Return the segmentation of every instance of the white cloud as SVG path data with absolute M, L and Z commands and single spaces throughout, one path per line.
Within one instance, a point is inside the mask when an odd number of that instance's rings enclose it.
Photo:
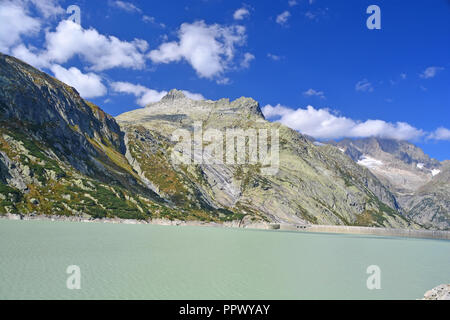
M 423 136 L 423 131 L 403 122 L 390 123 L 382 120 L 368 120 L 363 122 L 336 115 L 327 109 L 319 109 L 309 106 L 305 109 L 300 108 L 296 110 L 280 105 L 272 106 L 267 104 L 263 109 L 264 115 L 269 119 L 277 120 L 289 127 L 302 133 L 309 135 L 318 139 L 337 139 L 347 137 L 369 137 L 373 136 L 401 140 L 413 140 Z
M 303 93 L 304 95 L 309 97 L 316 96 L 322 99 L 326 99 L 326 98 L 323 91 L 317 91 L 311 88 Z
M 295 0 L 289 0 L 288 3 L 289 6 L 292 7 L 298 5 L 298 2 Z
M 281 60 L 282 57 L 281 56 L 269 53 L 268 52 L 267 57 L 275 61 L 277 61 Z
M 281 25 L 282 25 L 286 24 L 288 19 L 291 15 L 289 11 L 284 11 L 283 13 L 279 14 L 276 18 L 276 22 Z
M 370 168 L 374 168 L 379 167 L 383 165 L 383 162 L 380 160 L 367 156 L 362 156 L 362 158 L 358 161 L 356 162 L 360 165 Z
M 151 51 L 148 56 L 155 63 L 165 63 L 178 62 L 185 59 L 194 69 L 200 77 L 211 79 L 215 77 L 220 77 L 229 68 L 233 61 L 236 51 L 236 46 L 244 44 L 246 39 L 246 31 L 244 26 L 223 26 L 216 24 L 212 25 L 208 25 L 203 21 L 197 21 L 191 24 L 189 23 L 183 23 L 178 32 L 179 41 L 166 42 L 160 45 L 158 49 Z
M 106 36 L 99 33 L 93 28 L 86 30 L 77 24 L 71 21 L 61 21 L 54 32 L 48 31 L 46 34 L 45 50 L 39 53 L 23 48 L 20 50 L 23 56 L 33 57 L 33 60 L 40 62 L 40 65 L 45 66 L 51 63 L 56 63 L 60 64 L 65 63 L 75 56 L 79 56 L 90 65 L 90 69 L 100 71 L 118 67 L 137 69 L 142 69 L 145 65 L 145 52 L 148 48 L 148 43 L 144 40 L 136 39 L 130 42 L 123 41 L 113 36 Z
M 197 93 L 193 93 L 189 91 L 185 90 L 181 90 L 187 98 L 188 98 L 192 100 L 205 100 L 204 96 L 201 94 Z
M 146 15 L 143 15 L 142 18 L 143 21 L 147 23 L 155 23 L 156 19 L 154 17 Z
M 116 92 L 134 95 L 137 99 L 137 104 L 143 107 L 151 103 L 160 101 L 168 92 L 166 91 L 160 91 L 154 90 L 138 84 L 134 84 L 126 82 L 113 82 L 111 85 L 112 90 Z M 193 100 L 205 100 L 202 94 L 194 93 L 184 90 L 181 91 L 185 94 L 185 96 Z
M 238 9 L 234 12 L 233 17 L 236 20 L 243 20 L 246 16 L 250 15 L 250 13 L 248 9 L 244 8 L 239 8 L 241 9 Z
M 155 17 L 148 15 L 144 14 L 144 11 L 132 3 L 131 2 L 116 0 L 118 1 L 114 1 L 110 0 L 109 5 L 120 9 L 129 13 L 136 13 L 141 14 L 141 20 L 145 23 L 151 23 L 158 26 L 162 28 L 164 28 L 167 26 L 163 23 L 157 22 Z
M 189 91 L 185 90 L 181 90 L 187 98 L 194 100 L 205 100 L 204 96 L 201 94 L 197 93 L 193 93 Z
M 64 9 L 58 4 L 58 0 L 0 0 L 0 21 L 1 25 L 0 30 L 0 51 L 4 53 L 10 53 L 13 47 L 22 43 L 22 37 L 27 36 L 36 36 L 42 28 L 42 25 L 50 18 L 64 13 Z M 35 17 L 31 16 L 30 11 L 33 7 L 39 13 L 39 17 Z
M 90 70 L 99 71 L 120 67 L 124 68 L 141 69 L 145 67 L 145 52 L 148 48 L 148 44 L 145 40 L 135 39 L 131 42 L 123 41 L 113 36 L 106 36 L 101 34 L 96 30 L 92 28 L 86 30 L 74 22 L 65 20 L 59 23 L 55 31 L 46 31 L 44 49 L 40 50 L 20 44 L 11 50 L 14 55 L 36 67 L 40 68 L 44 67 L 48 68 L 53 64 L 63 64 L 69 61 L 73 57 L 77 56 L 87 63 Z
M 167 91 L 163 91 L 159 92 L 155 90 L 147 88 L 141 85 L 137 85 L 126 82 L 113 82 L 111 85 L 112 90 L 116 92 L 130 94 L 134 95 L 137 99 L 138 105 L 142 106 L 146 106 L 147 104 L 159 101 L 167 94 Z
M 366 79 L 364 79 L 356 83 L 355 88 L 356 91 L 369 92 L 373 92 L 373 89 L 374 91 L 372 84 Z
M 61 66 L 57 65 L 52 65 L 51 70 L 57 79 L 75 88 L 80 94 L 84 98 L 93 98 L 105 95 L 107 91 L 106 87 L 102 83 L 101 77 L 93 73 L 83 74 L 80 70 L 74 67 L 67 69 Z
M 58 0 L 29 0 L 29 2 L 33 3 L 33 4 L 44 17 L 47 18 L 56 16 L 61 15 L 65 13 L 65 10 L 58 4 Z
M 122 1 L 119 0 L 110 2 L 114 6 L 125 11 L 130 12 L 136 12 L 141 13 L 142 11 L 142 10 L 132 3 L 126 1 Z
M 0 52 L 9 53 L 12 46 L 16 45 L 20 42 L 23 35 L 33 35 L 40 31 L 41 23 L 39 19 L 29 16 L 26 9 L 21 2 L 2 1 L 4 2 L 0 2 L 0 19 L 1 23 L 0 32 Z
M 440 127 L 432 133 L 430 134 L 428 138 L 430 139 L 439 140 L 445 140 L 450 141 L 450 130 L 446 128 L 442 127 Z
M 20 44 L 12 49 L 11 52 L 13 56 L 24 61 L 33 66 L 37 68 L 48 68 L 50 67 L 50 63 L 43 57 L 39 54 L 38 49 L 34 47 L 27 47 L 23 44 Z
M 244 68 L 249 68 L 250 64 L 251 61 L 255 59 L 255 56 L 252 54 L 247 52 L 247 53 L 244 54 L 244 57 L 241 63 L 241 67 Z
M 312 20 L 317 17 L 316 16 L 316 15 L 310 11 L 308 11 L 305 13 L 305 17 L 310 18 L 308 19 Z
M 445 69 L 443 67 L 439 67 L 433 66 L 425 69 L 424 72 L 419 76 L 424 79 L 429 79 L 435 77 L 437 74 L 439 72 Z
M 146 15 L 143 15 L 142 17 L 142 21 L 146 23 L 151 23 L 157 25 L 162 28 L 164 28 L 167 26 L 163 23 L 161 23 L 157 22 L 155 17 Z
M 217 80 L 216 81 L 217 84 L 222 85 L 228 85 L 232 82 L 231 81 L 230 79 L 226 77 L 223 77 Z

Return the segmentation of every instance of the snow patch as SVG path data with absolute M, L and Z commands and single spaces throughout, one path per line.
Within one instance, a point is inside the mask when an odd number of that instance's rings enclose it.
M 370 168 L 373 168 L 378 167 L 383 165 L 383 162 L 374 158 L 367 156 L 363 155 L 361 158 L 357 163 L 360 165 Z
M 422 163 L 417 163 L 417 168 L 422 169 L 424 168 L 424 164 Z
M 441 171 L 437 169 L 435 169 L 431 170 L 432 177 L 433 176 L 434 176 L 438 175 Z

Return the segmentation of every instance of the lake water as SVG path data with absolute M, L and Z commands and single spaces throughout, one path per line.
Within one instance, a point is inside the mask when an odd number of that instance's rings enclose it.
M 400 238 L 233 229 L 200 227 L 171 227 L 148 225 L 137 225 L 36 221 L 16 221 L 0 220 L 0 299 L 412 299 L 421 298 L 426 291 L 442 283 L 450 283 L 450 241 Z M 378 265 L 381 271 L 381 290 L 368 290 L 366 286 L 367 275 L 366 270 L 369 265 Z M 68 265 L 79 265 L 81 273 L 81 290 L 69 290 L 66 286 Z

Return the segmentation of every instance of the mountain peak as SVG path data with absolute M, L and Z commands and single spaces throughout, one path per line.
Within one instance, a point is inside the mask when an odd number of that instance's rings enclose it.
M 185 94 L 180 90 L 175 89 L 171 89 L 162 99 L 164 101 L 171 100 L 175 100 L 182 99 L 186 98 Z
M 242 97 L 237 99 L 231 103 L 232 106 L 236 106 L 242 110 L 244 110 L 249 113 L 265 119 L 263 114 L 260 108 L 260 106 L 258 102 L 252 98 L 244 97 Z

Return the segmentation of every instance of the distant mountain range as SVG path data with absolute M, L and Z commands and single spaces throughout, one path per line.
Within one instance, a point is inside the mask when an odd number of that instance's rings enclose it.
M 317 224 L 450 229 L 449 163 L 432 160 L 411 143 L 380 139 L 346 140 L 330 144 L 316 143 L 309 138 L 280 124 L 266 121 L 256 101 L 250 98 L 196 101 L 189 99 L 180 91 L 172 90 L 161 101 L 121 115 L 115 119 L 93 104 L 81 98 L 75 89 L 12 57 L 0 53 L 0 213 L 40 214 L 94 218 L 117 217 L 127 219 L 153 219 L 157 218 L 210 221 L 239 221 L 243 225 L 258 221 L 300 224 Z M 199 162 L 175 164 L 172 157 L 177 150 L 177 142 L 173 140 L 173 133 L 182 129 L 195 135 L 195 128 L 200 122 L 203 132 L 212 129 L 224 132 L 229 128 L 246 130 L 253 129 L 279 132 L 279 165 L 275 174 L 267 175 L 260 164 L 215 164 Z M 207 142 L 202 142 L 202 158 L 214 156 Z
M 336 143 L 332 143 L 359 164 L 366 167 L 384 183 L 393 193 L 398 201 L 402 212 L 409 218 L 425 226 L 443 228 L 448 228 L 450 219 L 450 161 L 440 162 L 429 157 L 419 148 L 409 142 L 375 138 L 352 140 L 346 139 Z

